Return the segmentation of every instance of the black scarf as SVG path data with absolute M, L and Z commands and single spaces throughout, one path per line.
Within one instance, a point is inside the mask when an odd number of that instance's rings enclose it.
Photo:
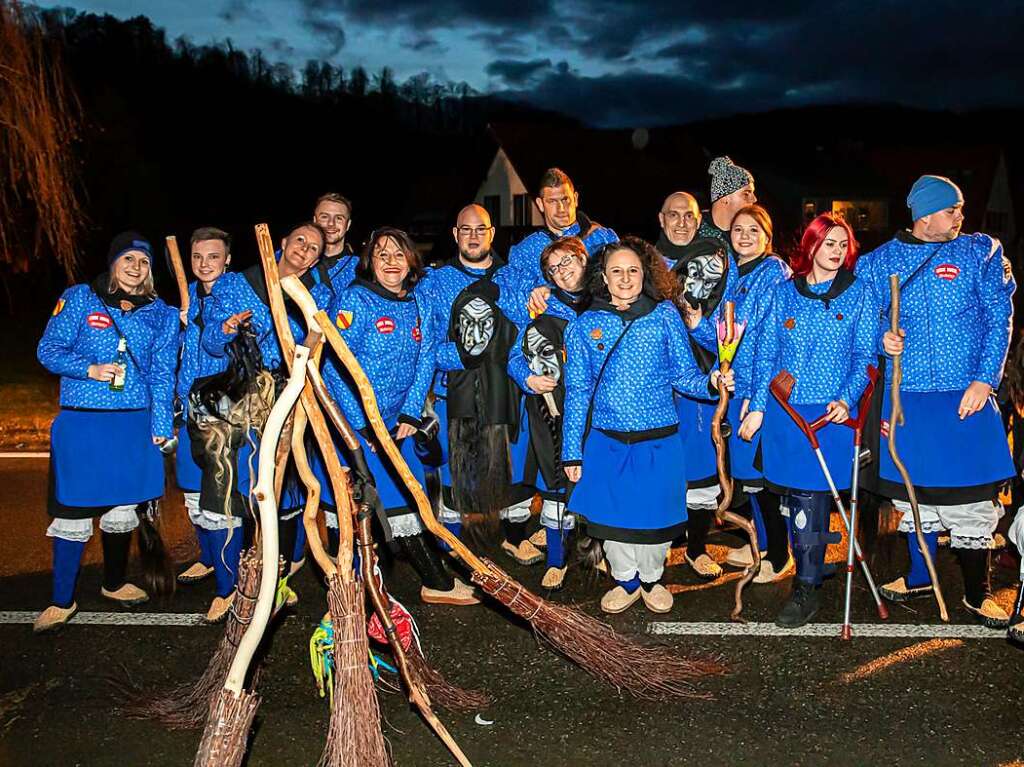
M 592 298 L 591 294 L 585 290 L 573 293 L 562 289 L 556 286 L 552 286 L 552 296 L 556 298 L 579 315 L 590 306 Z
M 688 245 L 676 245 L 670 241 L 663 231 L 661 231 L 656 245 L 657 250 L 667 259 L 675 263 L 686 254 L 687 248 L 694 243 L 692 242 Z
M 616 315 L 626 321 L 633 320 L 648 315 L 656 309 L 658 302 L 645 294 L 641 293 L 636 300 L 622 311 L 607 299 L 595 297 L 591 305 L 591 309 L 599 311 L 605 311 Z
M 830 303 L 854 283 L 855 279 L 853 272 L 841 267 L 833 279 L 827 291 L 823 293 L 815 293 L 808 284 L 806 275 L 795 276 L 793 280 L 795 288 L 800 295 L 808 299 L 822 301 L 826 310 L 830 308 Z
M 110 281 L 110 272 L 104 272 L 94 279 L 90 286 L 93 291 L 106 306 L 123 310 L 122 302 L 132 304 L 128 312 L 154 302 L 155 297 L 145 295 L 129 294 L 119 287 L 111 292 L 108 288 Z

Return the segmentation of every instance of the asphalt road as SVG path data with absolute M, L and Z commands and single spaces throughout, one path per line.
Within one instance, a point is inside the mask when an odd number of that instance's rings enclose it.
M 495 702 L 480 714 L 493 725 L 478 725 L 472 715 L 438 712 L 475 765 L 643 765 L 993 765 L 1023 764 L 1022 650 L 1001 639 L 856 638 L 846 643 L 830 638 L 713 635 L 651 638 L 648 630 L 653 621 L 713 622 L 728 630 L 733 583 L 704 586 L 683 567 L 670 567 L 667 579 L 678 592 L 672 614 L 656 617 L 638 607 L 609 621 L 618 629 L 647 641 L 664 641 L 682 654 L 722 656 L 731 672 L 698 685 L 711 698 L 658 703 L 638 702 L 606 686 L 538 644 L 529 629 L 492 604 L 465 609 L 419 605 L 415 578 L 407 564 L 397 561 L 385 574 L 392 591 L 416 613 L 427 657 L 455 683 L 488 690 Z M 36 638 L 27 624 L 0 625 L 0 765 L 191 765 L 199 732 L 168 732 L 153 723 L 125 718 L 107 679 L 126 676 L 155 690 L 199 675 L 221 635 L 221 627 L 139 627 L 72 624 L 59 634 Z M 301 603 L 275 626 L 259 691 L 263 695 L 249 752 L 248 767 L 316 764 L 330 717 L 326 701 L 318 698 L 309 667 L 308 640 L 325 607 L 324 592 L 311 566 L 295 579 Z M 44 532 L 45 461 L 0 461 L 0 513 L 6 525 L 0 541 L 4 577 L 0 578 L 0 611 L 36 611 L 48 602 L 49 547 Z M 453 765 L 445 750 L 399 694 L 381 689 L 379 696 L 387 738 L 398 766 Z M 566 590 L 551 597 L 595 614 L 605 583 L 571 569 Z M 877 578 L 883 582 L 902 570 L 907 555 L 901 539 L 887 532 L 869 552 Z M 202 613 L 212 594 L 211 582 L 180 589 L 170 600 L 153 601 L 138 611 Z M 770 623 L 791 582 L 748 588 L 745 618 Z M 940 551 L 939 563 L 954 624 L 971 624 L 959 605 L 962 592 L 950 552 Z M 121 611 L 99 597 L 100 569 L 90 565 L 79 581 L 81 611 Z M 892 608 L 891 624 L 939 624 L 933 603 L 926 601 Z M 825 583 L 820 623 L 841 621 L 841 579 Z M 165 517 L 183 553 L 189 545 L 179 500 L 170 499 Z M 857 583 L 853 616 L 860 623 L 880 623 L 861 580 Z M 1006 606 L 1012 598 L 1014 572 L 995 570 L 996 595 Z M 513 576 L 536 588 L 543 571 L 504 562 Z M 829 553 L 833 560 L 844 555 L 840 545 Z M 719 545 L 732 540 L 720 532 L 714 539 Z

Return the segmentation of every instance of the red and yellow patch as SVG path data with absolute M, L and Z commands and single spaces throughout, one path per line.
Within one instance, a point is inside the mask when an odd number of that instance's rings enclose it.
M 351 325 L 353 321 L 353 313 L 345 310 L 341 310 L 337 313 L 335 323 L 342 330 L 347 330 Z
M 791 317 L 783 321 L 783 326 L 788 330 L 792 330 L 795 326 L 795 318 Z
M 66 301 L 62 298 L 57 301 L 57 302 L 51 316 L 55 317 L 64 309 Z
M 590 332 L 590 337 L 594 340 L 600 340 L 603 336 L 603 330 L 598 327 L 594 327 Z

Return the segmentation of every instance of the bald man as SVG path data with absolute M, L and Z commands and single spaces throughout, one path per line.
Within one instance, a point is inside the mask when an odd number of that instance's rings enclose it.
M 543 553 L 525 536 L 534 489 L 522 483 L 529 442 L 520 391 L 507 372 L 507 354 L 517 332 L 511 317 L 515 312 L 517 277 L 493 247 L 494 229 L 486 209 L 473 203 L 460 210 L 452 234 L 458 249 L 457 256 L 438 268 L 431 270 L 417 288 L 433 317 L 433 326 L 439 330 L 437 368 L 433 386 L 441 446 L 462 471 L 476 474 L 477 482 L 458 482 L 459 487 L 474 486 L 480 488 L 471 508 L 458 508 L 466 505 L 465 493 L 455 491 L 447 460 L 441 467 L 442 499 L 438 519 L 456 535 L 460 535 L 462 513 L 487 511 L 492 504 L 483 496 L 501 484 L 501 515 L 505 537 L 502 549 L 524 566 L 542 561 Z M 463 333 L 451 331 L 472 327 L 473 348 L 459 348 Z M 488 467 L 496 470 L 502 477 L 488 475 Z M 487 392 L 483 403 L 475 392 Z M 511 479 L 506 468 L 511 454 Z
M 677 395 L 676 405 L 680 426 L 679 433 L 684 445 L 688 517 L 685 561 L 701 579 L 714 580 L 722 576 L 722 569 L 706 552 L 706 540 L 711 526 L 720 488 L 717 475 L 716 455 L 709 431 L 716 403 Z M 713 310 L 724 290 L 727 257 L 723 246 L 716 240 L 696 237 L 703 218 L 695 196 L 682 190 L 671 194 L 666 198 L 658 214 L 660 230 L 657 246 L 669 267 L 684 286 L 684 294 L 692 309 Z M 710 370 L 716 362 L 716 355 L 703 349 L 691 338 L 691 348 L 698 363 L 705 370 Z

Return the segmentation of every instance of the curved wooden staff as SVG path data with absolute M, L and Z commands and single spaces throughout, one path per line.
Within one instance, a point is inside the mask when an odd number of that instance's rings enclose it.
M 936 570 L 922 530 L 922 525 L 916 491 L 908 471 L 897 451 L 896 442 L 897 425 L 903 425 L 903 413 L 900 394 L 902 379 L 902 354 L 893 355 L 893 372 L 890 389 L 891 403 L 888 443 L 890 455 L 901 476 L 908 495 L 914 521 L 916 538 L 931 580 L 934 595 L 942 621 L 948 622 L 949 618 Z M 891 274 L 890 279 L 891 309 L 890 314 L 890 329 L 893 334 L 898 333 L 899 327 L 900 299 L 900 280 L 898 274 Z
M 177 242 L 176 237 L 172 235 L 166 237 L 166 244 L 169 257 L 179 293 L 182 323 L 185 324 L 189 309 L 190 303 L 187 279 Z
M 274 606 L 279 570 L 279 550 L 277 530 L 277 505 L 274 488 L 275 451 L 287 416 L 294 406 L 303 386 L 309 351 L 305 346 L 295 348 L 291 376 L 269 414 L 260 443 L 258 478 L 254 493 L 259 509 L 262 565 L 258 597 L 251 621 L 240 640 L 220 694 L 213 701 L 194 764 L 198 767 L 234 767 L 243 761 L 250 728 L 261 697 L 254 691 L 245 691 L 244 684 L 253 657 L 263 637 Z
M 734 608 L 730 616 L 733 621 L 742 621 L 741 615 L 743 607 L 742 590 L 757 574 L 761 565 L 760 550 L 755 524 L 749 520 L 729 510 L 734 492 L 734 483 L 726 465 L 726 447 L 721 425 L 729 404 L 730 394 L 721 375 L 717 384 L 719 399 L 712 420 L 712 438 L 716 451 L 716 467 L 722 491 L 722 497 L 716 510 L 716 518 L 720 521 L 728 521 L 738 526 L 748 534 L 752 556 L 752 564 L 737 582 L 735 589 Z M 719 369 L 722 374 L 728 372 L 746 324 L 737 325 L 735 321 L 735 304 L 728 300 L 724 307 L 724 322 L 720 320 L 718 329 L 719 349 Z M 734 429 L 735 435 L 739 429 Z

